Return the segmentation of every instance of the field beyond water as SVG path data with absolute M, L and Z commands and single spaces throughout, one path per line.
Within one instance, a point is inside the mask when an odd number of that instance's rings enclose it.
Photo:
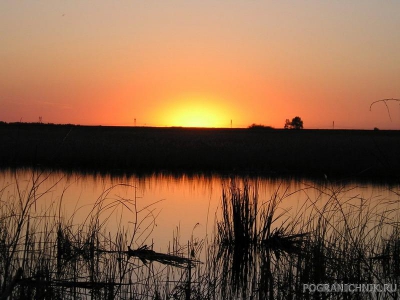
M 14 123 L 0 125 L 0 167 L 32 167 L 36 166 L 87 171 L 122 172 L 184 171 L 189 172 L 238 172 L 285 176 L 337 177 L 356 179 L 382 179 L 397 178 L 400 167 L 399 153 L 400 145 L 400 131 L 333 130 L 227 129 L 163 128 L 86 126 Z

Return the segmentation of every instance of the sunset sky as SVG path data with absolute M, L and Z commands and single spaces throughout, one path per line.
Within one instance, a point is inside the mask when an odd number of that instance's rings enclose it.
M 135 118 L 137 126 L 187 126 L 230 127 L 231 120 L 234 127 L 246 127 L 254 122 L 282 129 L 285 119 L 299 116 L 303 119 L 305 128 L 331 128 L 334 121 L 335 128 L 386 129 L 400 129 L 400 102 L 388 103 L 391 115 L 391 121 L 384 103 L 376 103 L 370 112 L 370 104 L 379 99 L 400 97 L 400 1 L 255 1 L 217 0 L 207 1 L 25 1 L 3 0 L 0 4 L 0 121 L 13 122 L 36 122 L 42 117 L 43 122 L 97 125 L 134 125 Z

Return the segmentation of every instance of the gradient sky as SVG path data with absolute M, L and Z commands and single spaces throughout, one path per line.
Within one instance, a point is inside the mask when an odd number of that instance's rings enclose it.
M 114 125 L 137 125 L 160 126 L 204 126 L 227 127 L 246 127 L 254 122 L 282 129 L 285 119 L 300 115 L 306 128 L 331 128 L 334 120 L 335 128 L 400 129 L 400 106 L 398 102 L 389 103 L 392 121 L 383 103 L 376 103 L 370 112 L 370 103 L 383 98 L 400 98 L 400 1 L 253 1 L 217 0 L 207 1 L 25 1 L 3 0 L 0 4 L 0 120 L 8 122 L 18 121 L 33 122 L 42 117 L 43 122 Z

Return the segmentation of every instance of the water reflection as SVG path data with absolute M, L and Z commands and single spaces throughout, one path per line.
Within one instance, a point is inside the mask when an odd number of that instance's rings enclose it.
M 174 232 L 178 230 L 182 240 L 189 240 L 192 234 L 203 238 L 210 234 L 215 224 L 215 218 L 221 215 L 221 206 L 222 188 L 229 185 L 231 179 L 241 183 L 241 177 L 193 174 L 191 175 L 155 174 L 143 176 L 135 175 L 130 176 L 92 175 L 84 175 L 77 173 L 49 172 L 42 172 L 39 180 L 41 184 L 37 192 L 43 194 L 41 200 L 35 205 L 46 207 L 53 204 L 61 202 L 61 208 L 66 218 L 73 218 L 75 222 L 79 222 L 86 217 L 95 202 L 101 197 L 106 198 L 109 202 L 122 199 L 136 200 L 139 210 L 152 204 L 151 209 L 154 220 L 154 226 L 148 240 L 137 241 L 138 245 L 145 243 L 154 243 L 157 249 L 165 250 L 172 238 Z M 357 186 L 353 183 L 337 184 L 326 181 L 318 182 L 297 179 L 261 178 L 246 178 L 250 185 L 256 187 L 260 201 L 267 201 L 277 192 L 282 194 L 285 199 L 280 206 L 281 213 L 296 215 L 307 199 L 318 199 L 324 196 L 321 192 L 328 185 L 331 190 L 340 190 L 342 199 L 358 198 L 363 199 L 393 199 L 395 187 L 367 184 Z M 3 170 L 0 174 L 0 185 L 3 201 L 8 195 L 17 194 L 19 190 L 26 190 L 38 174 L 30 170 L 19 170 Z M 130 221 L 130 214 L 116 210 L 109 220 L 110 230 L 115 230 L 118 223 L 123 219 L 128 225 Z
M 258 205 L 258 197 L 252 197 L 246 182 L 240 190 L 233 183 L 227 194 L 224 190 L 222 202 L 223 216 L 218 222 L 217 242 L 219 255 L 215 261 L 219 271 L 220 289 L 217 293 L 225 298 L 253 299 L 308 299 L 313 296 L 325 298 L 320 294 L 303 287 L 318 284 L 329 287 L 343 284 L 364 286 L 379 285 L 381 291 L 384 283 L 391 287 L 380 295 L 383 299 L 398 297 L 396 287 L 400 282 L 398 268 L 399 222 L 400 218 L 398 201 L 382 198 L 364 198 L 359 194 L 351 194 L 355 189 L 339 187 L 311 187 L 321 195 L 315 198 L 308 198 L 301 210 L 291 216 L 278 212 L 287 194 L 275 193 L 264 207 Z M 342 299 L 342 293 L 335 293 L 338 299 Z M 312 189 L 306 186 L 305 191 Z M 395 198 L 400 195 L 394 193 Z
M 30 170 L 9 170 L 0 173 L 0 198 L 2 209 L 19 205 L 18 201 L 29 198 L 32 192 L 36 200 L 31 207 L 33 213 L 45 214 L 47 218 L 61 218 L 67 229 L 66 234 L 55 231 L 60 247 L 60 261 L 71 257 L 71 243 L 86 245 L 75 249 L 75 256 L 94 259 L 95 239 L 82 227 L 107 229 L 102 235 L 107 236 L 108 243 L 99 253 L 112 250 L 120 256 L 109 262 L 109 267 L 120 264 L 124 261 L 122 255 L 128 248 L 167 253 L 179 253 L 205 263 L 193 269 L 173 270 L 174 275 L 164 275 L 170 270 L 163 267 L 148 266 L 148 256 L 142 257 L 130 270 L 135 271 L 124 284 L 135 276 L 137 282 L 149 275 L 153 280 L 156 273 L 159 282 L 178 293 L 178 286 L 173 284 L 178 277 L 185 284 L 181 294 L 218 295 L 217 299 L 239 298 L 246 299 L 250 297 L 257 299 L 298 296 L 304 282 L 350 282 L 355 283 L 394 279 L 390 283 L 397 283 L 400 277 L 398 271 L 399 233 L 397 212 L 399 208 L 399 186 L 361 185 L 288 179 L 250 178 L 182 174 L 178 176 L 163 174 L 124 177 L 84 175 L 75 173 L 41 172 Z M 247 208 L 240 206 L 238 223 L 233 208 L 224 209 L 222 203 L 224 192 L 233 182 L 239 191 L 244 191 L 247 183 L 253 194 Z M 279 200 L 271 213 L 271 202 L 274 198 Z M 221 228 L 225 228 L 226 242 L 221 234 Z M 253 209 L 253 214 L 240 214 Z M 142 265 L 148 273 L 143 275 Z
M 19 191 L 28 191 L 35 182 L 40 183 L 35 192 L 43 196 L 35 204 L 37 211 L 46 211 L 50 206 L 59 205 L 65 219 L 79 224 L 86 218 L 93 206 L 101 197 L 109 203 L 123 199 L 129 199 L 136 202 L 138 210 L 146 208 L 143 214 L 149 213 L 148 222 L 141 223 L 142 227 L 137 229 L 143 234 L 139 240 L 135 241 L 137 245 L 153 243 L 157 249 L 166 249 L 178 227 L 182 239 L 188 240 L 192 234 L 193 228 L 199 223 L 194 233 L 204 237 L 207 227 L 207 220 L 210 212 L 211 216 L 209 221 L 211 226 L 215 211 L 221 187 L 215 178 L 203 177 L 198 177 L 154 175 L 148 177 L 132 176 L 128 178 L 105 176 L 86 176 L 79 174 L 67 174 L 60 172 L 49 172 L 35 173 L 31 170 L 23 170 L 13 171 L 9 170 L 0 173 L 0 186 L 2 190 L 2 201 L 9 200 L 10 195 L 18 195 Z M 114 232 L 121 221 L 126 226 L 132 225 L 132 213 L 126 209 L 121 211 L 116 209 L 108 220 L 110 230 Z

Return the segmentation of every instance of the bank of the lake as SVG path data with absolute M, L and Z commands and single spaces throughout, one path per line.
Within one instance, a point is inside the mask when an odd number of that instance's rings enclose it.
M 206 129 L 86 126 L 34 124 L 15 123 L 0 125 L 0 167 L 41 166 L 51 168 L 112 172 L 171 171 L 208 172 L 246 172 L 270 175 L 294 175 L 320 177 L 344 177 L 354 179 L 384 179 L 397 178 L 400 167 L 399 153 L 400 145 L 400 131 L 366 130 L 320 130 L 240 129 Z

